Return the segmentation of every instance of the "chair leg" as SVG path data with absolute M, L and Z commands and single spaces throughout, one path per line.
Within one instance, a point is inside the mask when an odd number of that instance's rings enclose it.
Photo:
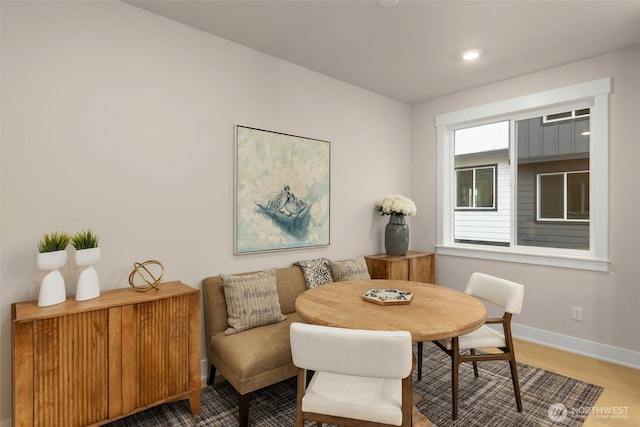
M 307 379 L 307 369 L 298 368 L 297 378 L 296 395 L 296 427 L 304 427 L 305 422 L 304 417 L 302 410 L 302 399 L 306 391 Z M 315 422 L 316 427 L 319 425 Z M 321 423 L 319 427 L 322 427 Z
M 248 427 L 249 425 L 248 421 L 249 417 L 249 406 L 251 395 L 251 393 L 244 394 L 239 394 L 239 427 Z
M 477 362 L 473 361 L 472 364 L 473 364 L 473 368 L 475 377 L 479 377 L 478 372 Z M 470 349 L 470 351 L 471 355 L 475 355 L 475 349 Z
M 417 365 L 418 365 L 417 374 L 417 379 L 421 381 L 422 375 L 422 370 L 423 350 L 423 342 L 418 342 L 417 345 L 418 360 Z
M 214 365 L 210 364 L 209 367 L 209 373 L 207 381 L 207 386 L 210 386 L 214 384 L 216 369 Z
M 459 379 L 458 374 L 460 362 L 459 351 L 458 337 L 452 337 L 452 346 L 451 353 L 452 359 L 452 416 L 453 420 L 457 420 L 458 410 L 458 381 Z
M 522 412 L 522 404 L 519 385 L 517 370 L 517 367 L 514 354 L 511 352 L 509 361 L 511 372 L 512 379 L 518 412 Z

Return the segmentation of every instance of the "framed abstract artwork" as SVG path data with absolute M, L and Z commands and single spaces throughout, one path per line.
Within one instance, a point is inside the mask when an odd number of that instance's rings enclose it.
M 234 207 L 234 254 L 243 254 L 324 246 L 330 245 L 330 142 L 237 125 L 235 125 L 235 135 L 234 184 L 235 188 Z

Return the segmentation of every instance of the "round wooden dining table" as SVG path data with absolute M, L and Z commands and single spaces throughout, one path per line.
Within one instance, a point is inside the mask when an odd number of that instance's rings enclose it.
M 314 324 L 355 329 L 376 330 L 401 330 L 411 332 L 413 342 L 420 342 L 438 340 L 466 334 L 482 326 L 486 319 L 486 310 L 484 304 L 476 298 L 459 291 L 440 286 L 413 281 L 375 279 L 336 282 L 307 290 L 297 298 L 295 304 L 296 311 L 306 322 Z M 371 289 L 393 289 L 412 292 L 413 296 L 409 304 L 380 305 L 363 299 L 363 295 Z
M 459 291 L 435 285 L 410 281 L 377 279 L 336 282 L 307 290 L 297 297 L 295 304 L 296 312 L 308 323 L 320 325 L 354 329 L 375 330 L 394 330 L 410 331 L 413 341 L 418 343 L 421 352 L 422 342 L 443 339 L 458 336 L 472 331 L 483 325 L 486 319 L 486 310 L 484 304 L 476 298 Z M 392 289 L 411 292 L 413 296 L 408 304 L 395 304 L 383 305 L 363 299 L 364 294 L 373 289 Z M 432 427 L 431 421 L 414 406 L 412 418 L 413 427 Z M 414 395 L 414 404 L 422 397 Z

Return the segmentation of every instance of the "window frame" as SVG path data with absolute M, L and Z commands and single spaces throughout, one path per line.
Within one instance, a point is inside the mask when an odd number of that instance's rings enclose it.
M 540 92 L 435 116 L 437 147 L 437 235 L 436 250 L 438 254 L 561 267 L 601 271 L 608 271 L 608 172 L 609 94 L 611 90 L 611 78 L 609 77 Z M 516 244 L 516 210 L 514 205 L 511 214 L 511 239 L 512 245 L 508 247 L 489 246 L 454 242 L 453 231 L 455 206 L 454 151 L 453 135 L 455 130 L 505 120 L 513 121 L 536 114 L 544 115 L 557 112 L 559 108 L 575 109 L 590 108 L 590 219 L 589 223 L 590 237 L 589 250 L 520 246 Z M 511 200 L 515 200 L 517 183 L 515 173 L 516 168 L 511 169 Z M 517 164 L 516 149 L 511 149 L 509 155 L 511 164 Z M 510 126 L 510 141 L 514 141 L 514 126 Z
M 542 116 L 543 120 L 542 121 L 543 124 L 555 123 L 564 121 L 573 120 L 579 118 L 590 117 L 590 112 L 582 114 L 579 113 L 584 109 L 579 109 L 577 110 L 573 110 L 555 114 L 560 114 L 565 113 L 571 115 L 554 118 L 549 118 L 552 114 Z
M 586 223 L 590 221 L 590 218 L 584 219 L 578 219 L 568 218 L 568 210 L 567 206 L 568 202 L 568 179 L 570 174 L 581 174 L 585 173 L 588 174 L 590 179 L 590 170 L 578 170 L 574 171 L 566 171 L 552 172 L 536 173 L 536 222 L 545 223 Z M 552 175 L 563 175 L 563 218 L 545 218 L 541 216 L 541 209 L 542 205 L 541 201 L 542 193 L 542 188 L 540 180 L 542 176 L 549 176 Z
M 460 167 L 455 169 L 456 176 L 455 181 L 456 194 L 455 201 L 455 210 L 460 211 L 497 211 L 497 164 L 488 164 L 490 165 L 468 166 Z M 474 206 L 466 207 L 460 207 L 457 203 L 457 173 L 461 171 L 472 170 L 473 172 L 473 187 L 476 188 L 476 171 L 479 169 L 491 169 L 493 173 L 492 178 L 492 186 L 493 190 L 492 195 L 492 206 L 488 207 L 476 207 L 476 193 L 473 197 L 473 202 Z

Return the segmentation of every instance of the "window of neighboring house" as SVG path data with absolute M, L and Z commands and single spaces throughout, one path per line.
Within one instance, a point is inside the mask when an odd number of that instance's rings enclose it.
M 589 220 L 589 171 L 579 171 L 577 172 L 566 172 L 538 174 L 537 179 L 537 221 L 580 221 L 584 222 Z
M 590 112 L 590 108 L 584 108 L 579 110 L 567 111 L 546 115 L 542 118 L 544 123 L 548 123 L 565 120 L 570 120 L 579 117 L 584 117 L 589 116 Z
M 444 254 L 606 271 L 608 267 L 608 98 L 611 82 L 606 78 L 442 115 L 436 117 L 438 144 L 438 221 L 437 252 Z
M 456 209 L 495 209 L 495 166 L 484 166 L 486 167 L 465 168 L 456 170 Z

